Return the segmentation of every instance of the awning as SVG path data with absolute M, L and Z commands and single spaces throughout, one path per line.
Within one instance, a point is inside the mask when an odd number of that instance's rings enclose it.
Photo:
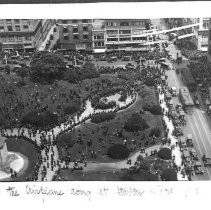
M 105 49 L 94 49 L 94 53 L 105 53 Z

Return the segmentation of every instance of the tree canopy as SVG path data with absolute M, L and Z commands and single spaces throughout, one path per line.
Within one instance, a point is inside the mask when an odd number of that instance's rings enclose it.
M 125 123 L 124 127 L 127 131 L 131 132 L 136 131 L 141 131 L 148 128 L 149 126 L 143 118 L 138 114 L 133 114 Z
M 62 56 L 60 55 L 45 51 L 41 51 L 43 52 L 38 52 L 33 55 L 30 70 L 30 75 L 31 79 L 37 82 L 52 82 L 57 79 L 61 79 L 63 76 L 64 71 L 66 70 L 66 66 Z

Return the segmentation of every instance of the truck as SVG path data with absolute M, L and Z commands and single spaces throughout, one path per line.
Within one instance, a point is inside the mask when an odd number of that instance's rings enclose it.
M 179 97 L 182 104 L 184 108 L 191 107 L 193 107 L 195 105 L 193 100 L 189 92 L 188 88 L 184 86 L 183 88 L 182 86 L 179 90 Z

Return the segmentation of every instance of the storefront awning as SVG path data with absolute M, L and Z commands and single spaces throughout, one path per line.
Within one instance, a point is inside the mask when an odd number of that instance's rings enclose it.
M 94 49 L 94 53 L 105 53 L 105 49 Z

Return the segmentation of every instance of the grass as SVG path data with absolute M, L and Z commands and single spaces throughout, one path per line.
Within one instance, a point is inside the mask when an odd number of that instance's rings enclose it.
M 18 139 L 10 138 L 6 140 L 8 151 L 18 152 L 22 154 L 28 158 L 28 167 L 24 173 L 20 176 L 16 178 L 15 178 L 11 181 L 25 181 L 26 177 L 32 177 L 34 173 L 35 165 L 38 161 L 38 155 L 36 149 L 34 145 L 28 141 L 22 139 Z
M 139 147 L 143 147 L 146 140 L 147 140 L 151 129 L 155 127 L 160 128 L 161 132 L 160 136 L 157 140 L 158 143 L 164 135 L 161 119 L 161 116 L 157 115 L 153 115 L 149 112 L 141 116 L 146 120 L 150 127 L 143 132 L 139 132 L 140 135 L 137 135 L 132 132 L 128 132 L 123 129 L 123 134 L 124 138 L 121 138 L 116 135 L 116 131 L 122 129 L 126 120 L 134 113 L 139 112 L 143 102 L 139 96 L 135 104 L 131 105 L 128 109 L 118 112 L 117 113 L 116 118 L 108 122 L 104 122 L 99 124 L 94 124 L 89 122 L 78 127 L 70 134 L 72 139 L 77 143 L 78 135 L 81 135 L 83 144 L 75 143 L 75 145 L 67 150 L 63 148 L 60 149 L 61 154 L 65 155 L 69 153 L 76 159 L 80 159 L 82 151 L 86 156 L 87 161 L 91 159 L 91 151 L 93 150 L 97 152 L 97 160 L 107 161 L 111 160 L 106 154 L 109 147 L 113 144 L 123 144 L 125 139 L 127 139 L 128 145 L 131 152 L 135 150 Z M 92 146 L 87 146 L 88 140 L 92 140 Z M 141 140 L 141 136 L 144 133 L 147 139 Z M 106 130 L 105 127 L 109 127 L 106 136 L 105 134 Z M 137 144 L 135 146 L 132 142 L 133 138 Z

